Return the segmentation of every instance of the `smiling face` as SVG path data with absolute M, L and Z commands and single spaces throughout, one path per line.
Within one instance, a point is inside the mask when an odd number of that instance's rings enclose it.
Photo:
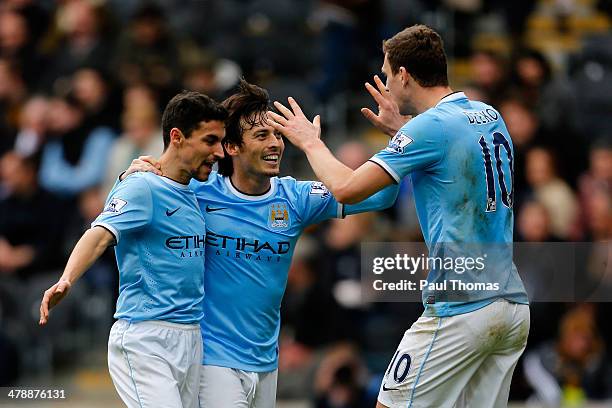
M 215 162 L 224 157 L 222 143 L 225 133 L 225 127 L 223 122 L 215 120 L 200 122 L 198 127 L 192 131 L 189 137 L 185 137 L 179 129 L 173 128 L 171 132 L 172 141 L 177 143 L 177 151 L 184 171 L 188 173 L 190 177 L 200 181 L 206 181 L 210 173 Z
M 242 134 L 242 143 L 240 146 L 230 145 L 226 146 L 228 154 L 232 156 L 232 162 L 235 169 L 240 168 L 240 173 L 250 176 L 267 178 L 277 176 L 280 171 L 280 164 L 284 148 L 284 142 L 281 135 L 270 126 L 262 122 L 256 123 L 250 127 L 243 121 L 242 125 L 244 130 Z

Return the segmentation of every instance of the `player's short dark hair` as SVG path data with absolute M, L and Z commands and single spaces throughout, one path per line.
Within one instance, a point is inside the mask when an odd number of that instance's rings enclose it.
M 197 129 L 202 121 L 219 121 L 224 122 L 227 118 L 228 114 L 226 109 L 220 104 L 208 96 L 198 92 L 187 91 L 183 91 L 172 98 L 168 103 L 162 115 L 162 127 L 164 146 L 165 151 L 170 143 L 170 132 L 172 128 L 179 128 L 186 138 L 190 137 L 192 132 Z
M 436 31 L 424 25 L 413 25 L 396 34 L 391 38 L 383 41 L 383 51 L 386 55 L 393 74 L 397 74 L 402 65 L 418 84 L 423 87 L 448 86 L 447 61 L 442 39 Z
M 224 147 L 231 144 L 237 146 L 241 146 L 243 142 L 243 132 L 266 121 L 267 111 L 271 109 L 270 99 L 268 92 L 264 89 L 241 79 L 238 85 L 237 91 L 222 102 L 222 105 L 226 108 L 229 113 L 226 123 L 226 133 L 223 143 Z M 233 174 L 232 157 L 226 154 L 219 162 L 219 173 L 225 176 L 230 176 Z

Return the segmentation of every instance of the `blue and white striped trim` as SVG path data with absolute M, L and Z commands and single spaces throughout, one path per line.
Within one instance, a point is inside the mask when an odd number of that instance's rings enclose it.
M 344 209 L 344 204 L 342 203 L 338 203 L 337 212 L 337 217 L 338 219 L 342 219 L 345 218 Z
M 139 392 L 136 383 L 133 373 L 132 365 L 131 364 L 127 350 L 125 349 L 124 342 L 125 335 L 127 331 L 131 326 L 131 322 L 128 322 L 128 328 L 127 326 L 122 334 L 121 343 L 122 352 L 123 352 L 130 371 L 130 378 L 131 378 L 138 401 L 140 407 L 142 408 L 142 404 Z
M 442 323 L 443 318 L 439 318 L 438 324 L 436 329 L 432 337 L 432 339 L 428 349 L 421 363 L 411 391 L 408 408 L 411 408 L 414 400 L 414 396 L 416 388 L 425 364 L 429 356 L 435 342 L 438 333 Z
M 104 222 L 96 222 L 98 221 L 91 223 L 91 228 L 92 228 L 96 226 L 100 226 L 104 228 L 113 234 L 115 239 L 115 243 L 118 244 L 119 242 L 120 234 L 118 230 L 116 228 L 109 224 Z
M 368 160 L 377 164 L 383 168 L 395 181 L 398 185 L 401 181 L 401 177 L 384 161 L 378 157 L 377 156 L 373 156 Z

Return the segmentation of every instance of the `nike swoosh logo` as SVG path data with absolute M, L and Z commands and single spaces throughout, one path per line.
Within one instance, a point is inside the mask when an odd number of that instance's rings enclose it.
M 383 391 L 387 391 L 398 390 L 398 388 L 387 388 L 385 384 L 384 383 L 382 387 Z
M 206 210 L 207 213 L 213 212 L 221 210 L 227 209 L 226 207 L 214 208 L 211 207 L 207 205 L 205 210 Z
M 170 217 L 171 216 L 175 213 L 180 209 L 180 207 L 172 211 L 166 210 L 166 215 Z

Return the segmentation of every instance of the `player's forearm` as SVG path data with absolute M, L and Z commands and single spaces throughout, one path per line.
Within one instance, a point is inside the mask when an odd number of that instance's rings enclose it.
M 320 139 L 307 144 L 303 149 L 312 168 L 316 175 L 325 185 L 339 202 L 346 204 L 350 204 L 358 202 L 368 196 L 361 197 L 359 193 L 350 189 L 352 179 L 354 171 L 336 159 L 324 143 Z
M 61 279 L 69 281 L 72 284 L 78 280 L 104 252 L 108 246 L 112 244 L 114 240 L 113 236 L 110 232 L 103 228 L 98 226 L 87 230 L 78 242 L 72 252 L 70 256 Z
M 386 209 L 392 206 L 395 202 L 399 193 L 399 184 L 395 184 L 388 186 L 364 200 L 358 203 L 345 206 L 345 214 L 348 215 L 372 211 L 378 211 Z

